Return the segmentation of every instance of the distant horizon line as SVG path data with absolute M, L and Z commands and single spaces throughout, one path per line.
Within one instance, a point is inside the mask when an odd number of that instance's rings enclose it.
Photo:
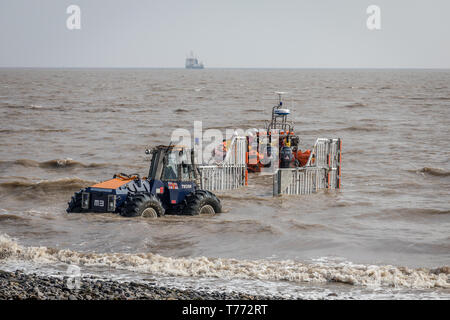
M 201 72 L 201 70 L 205 70 L 212 69 L 216 70 L 231 69 L 237 70 L 241 69 L 256 70 L 450 70 L 450 67 L 210 67 L 205 68 L 193 72 Z M 39 66 L 0 66 L 0 69 L 176 69 L 191 70 L 184 67 L 87 67 L 83 67 Z

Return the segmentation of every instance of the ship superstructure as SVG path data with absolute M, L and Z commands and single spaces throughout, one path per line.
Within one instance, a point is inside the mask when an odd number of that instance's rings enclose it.
M 194 55 L 192 51 L 191 51 L 190 55 L 186 58 L 185 64 L 185 68 L 188 69 L 202 69 L 204 68 L 204 64 L 198 60 L 199 59 L 195 56 Z

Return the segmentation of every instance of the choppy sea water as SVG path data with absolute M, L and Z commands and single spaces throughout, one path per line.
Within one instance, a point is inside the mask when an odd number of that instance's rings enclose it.
M 0 269 L 21 269 L 44 273 L 63 273 L 69 263 L 79 265 L 83 273 L 126 280 L 151 281 L 170 286 L 242 291 L 263 294 L 275 294 L 293 298 L 450 298 L 450 149 L 448 145 L 450 122 L 450 70 L 245 70 L 71 69 L 0 69 Z M 204 129 L 216 129 L 262 127 L 277 99 L 273 91 L 289 91 L 287 99 L 302 147 L 310 148 L 317 137 L 341 137 L 343 141 L 343 190 L 304 196 L 272 197 L 272 179 L 267 176 L 250 175 L 249 186 L 239 191 L 218 193 L 226 212 L 215 216 L 199 217 L 168 216 L 155 220 L 119 217 L 111 214 L 68 215 L 64 212 L 72 193 L 95 182 L 111 178 L 117 172 L 138 172 L 145 176 L 150 162 L 143 152 L 149 146 L 168 143 L 172 131 L 177 128 L 192 129 L 194 120 L 202 120 Z

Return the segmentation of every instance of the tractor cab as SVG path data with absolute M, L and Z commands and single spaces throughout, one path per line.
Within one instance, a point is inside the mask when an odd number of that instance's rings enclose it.
M 163 202 L 170 204 L 170 208 L 168 212 L 178 211 L 183 204 L 184 198 L 190 193 L 194 192 L 198 187 L 197 181 L 199 177 L 199 173 L 196 167 L 191 160 L 193 156 L 191 150 L 187 149 L 183 146 L 165 146 L 161 145 L 150 150 L 146 150 L 146 154 L 152 154 L 150 167 L 147 180 L 149 181 L 152 190 L 162 198 Z
M 146 154 L 151 154 L 152 156 L 148 177 L 149 180 L 176 181 L 194 181 L 198 179 L 199 175 L 198 171 L 192 160 L 193 158 L 192 150 L 187 149 L 183 146 L 165 146 L 161 145 L 150 150 L 146 150 Z

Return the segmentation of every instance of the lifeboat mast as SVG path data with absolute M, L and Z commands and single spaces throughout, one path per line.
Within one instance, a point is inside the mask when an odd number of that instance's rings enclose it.
M 271 121 L 267 128 L 267 132 L 271 132 L 271 130 L 276 130 L 276 129 L 280 130 L 280 133 L 283 134 L 292 132 L 293 126 L 292 122 L 288 122 L 287 117 L 291 111 L 283 106 L 282 96 L 288 92 L 275 92 L 278 96 L 278 104 L 272 108 L 272 116 Z

